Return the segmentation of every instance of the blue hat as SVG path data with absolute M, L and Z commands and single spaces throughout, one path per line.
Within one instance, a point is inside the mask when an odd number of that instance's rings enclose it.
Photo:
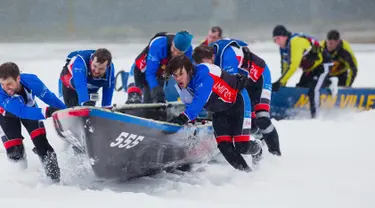
M 189 48 L 191 45 L 192 40 L 193 36 L 186 31 L 182 31 L 177 33 L 176 34 L 173 41 L 174 45 L 179 51 L 186 52 Z

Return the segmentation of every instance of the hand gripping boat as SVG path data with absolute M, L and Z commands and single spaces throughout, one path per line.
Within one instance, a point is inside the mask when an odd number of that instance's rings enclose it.
M 212 127 L 210 122 L 201 122 L 183 127 L 173 124 L 165 122 L 169 118 L 182 111 L 184 107 L 180 102 L 165 104 L 138 104 L 126 105 L 109 110 L 96 107 L 78 107 L 66 109 L 54 113 L 53 116 L 54 127 L 61 138 L 72 145 L 76 149 L 87 155 L 95 175 L 100 178 L 126 180 L 137 177 L 153 174 L 163 170 L 172 169 L 186 165 L 207 161 L 218 153 Z

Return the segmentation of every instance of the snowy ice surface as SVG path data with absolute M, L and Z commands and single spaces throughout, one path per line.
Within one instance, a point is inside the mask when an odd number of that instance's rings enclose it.
M 71 150 L 67 150 L 55 132 L 50 119 L 46 121 L 48 139 L 56 150 L 62 171 L 62 184 L 52 186 L 45 178 L 39 162 L 31 150 L 32 144 L 23 128 L 29 163 L 28 170 L 19 170 L 17 166 L 8 162 L 3 148 L 0 149 L 0 197 L 2 207 L 112 207 L 190 207 L 251 207 L 258 208 L 277 207 L 298 208 L 351 207 L 366 208 L 375 207 L 375 158 L 373 154 L 375 143 L 374 137 L 375 111 L 357 113 L 348 113 L 333 117 L 326 117 L 313 120 L 273 121 L 279 133 L 283 157 L 277 158 L 266 153 L 259 169 L 251 173 L 238 172 L 226 163 L 205 166 L 205 171 L 180 174 L 161 173 L 155 176 L 142 178 L 121 184 L 113 182 L 102 181 L 94 177 L 87 160 L 72 155 Z M 83 43 L 71 44 L 54 44 L 50 43 L 38 44 L 0 44 L 0 62 L 15 61 L 24 72 L 36 73 L 52 91 L 57 92 L 57 80 L 67 54 L 72 50 L 106 47 L 112 51 L 116 68 L 128 70 L 134 59 L 144 46 L 137 44 L 88 44 Z M 374 45 L 353 45 L 359 64 L 359 74 L 354 86 L 359 87 L 375 87 L 374 79 L 375 53 Z M 278 51 L 273 43 L 255 43 L 250 48 L 266 60 L 272 71 L 273 81 L 279 77 L 280 61 Z M 115 94 L 114 103 L 124 103 L 127 94 L 121 92 Z M 298 72 L 291 80 L 289 85 L 293 86 L 299 79 Z

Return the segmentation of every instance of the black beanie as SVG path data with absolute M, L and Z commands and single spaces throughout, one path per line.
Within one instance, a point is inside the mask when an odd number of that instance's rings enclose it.
M 290 34 L 290 32 L 285 28 L 286 27 L 282 25 L 278 25 L 274 27 L 273 32 L 273 37 L 278 36 L 289 36 Z
M 336 30 L 332 30 L 328 32 L 327 36 L 327 40 L 339 40 L 340 38 L 340 33 Z

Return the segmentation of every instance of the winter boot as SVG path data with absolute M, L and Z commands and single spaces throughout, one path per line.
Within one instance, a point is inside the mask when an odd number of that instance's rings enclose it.
M 28 166 L 25 149 L 23 144 L 19 145 L 17 145 L 10 147 L 7 150 L 6 148 L 6 153 L 9 160 L 10 161 L 19 164 L 22 169 L 26 169 Z
M 48 151 L 46 155 L 42 157 L 41 158 L 41 162 L 42 162 L 45 169 L 45 174 L 46 172 L 47 177 L 51 178 L 54 182 L 59 182 L 60 180 L 60 169 L 58 164 L 57 157 L 56 153 L 53 151 Z
M 274 128 L 270 133 L 264 134 L 263 133 L 263 138 L 268 147 L 269 154 L 270 153 L 274 155 L 279 156 L 281 156 L 282 155 L 280 150 L 279 137 L 276 128 Z
M 256 166 L 263 157 L 262 156 L 262 143 L 259 139 L 255 139 L 251 141 L 249 142 L 251 142 L 253 146 L 253 150 L 251 151 L 252 159 L 252 163 Z

